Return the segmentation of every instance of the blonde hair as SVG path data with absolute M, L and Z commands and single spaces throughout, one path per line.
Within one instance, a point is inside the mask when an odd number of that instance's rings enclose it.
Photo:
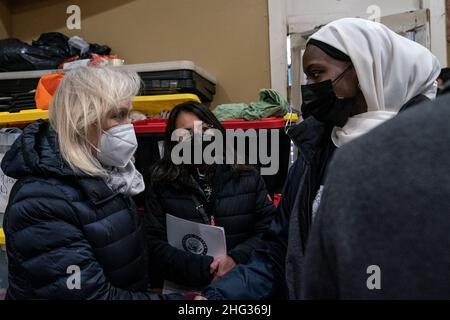
M 138 94 L 141 83 L 138 73 L 110 67 L 81 67 L 68 72 L 64 77 L 55 93 L 49 108 L 49 117 L 51 125 L 57 133 L 60 151 L 63 158 L 76 173 L 82 173 L 92 176 L 105 176 L 105 171 L 92 152 L 97 148 L 90 139 L 94 138 L 99 142 L 102 132 L 102 125 L 112 111 L 116 111 L 125 104 L 130 103 L 132 97 Z

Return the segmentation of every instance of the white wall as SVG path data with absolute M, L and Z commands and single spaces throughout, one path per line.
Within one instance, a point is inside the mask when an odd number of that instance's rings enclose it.
M 436 55 L 440 62 L 442 67 L 447 66 L 447 51 L 446 18 L 446 8 L 444 0 L 422 0 L 423 8 L 428 8 L 430 11 L 430 21 L 431 43 L 431 51 Z
M 337 0 L 318 0 L 314 1 L 308 0 L 287 0 L 287 12 L 288 18 L 295 16 L 316 16 L 320 20 L 324 18 L 324 16 L 330 15 L 343 17 L 354 16 L 352 17 L 358 16 L 364 18 L 368 18 L 370 15 L 366 13 L 368 6 L 375 5 L 380 7 L 382 16 L 420 9 L 421 7 L 421 0 Z
M 390 0 L 322 0 L 318 1 L 302 0 L 286 0 L 287 23 L 290 25 L 289 30 L 291 33 L 310 30 L 319 25 L 324 24 L 336 19 L 344 17 L 353 17 L 370 18 L 374 11 L 371 11 L 374 5 L 379 8 L 379 13 L 381 17 L 422 9 L 430 9 L 430 15 L 431 45 L 431 50 L 438 58 L 443 66 L 447 65 L 446 19 L 445 10 L 445 0 L 398 0 L 394 1 Z
M 270 57 L 271 79 L 271 88 L 276 90 L 287 99 L 287 89 L 288 85 L 287 80 L 287 71 L 288 65 L 287 56 L 286 39 L 288 30 L 287 29 L 287 19 L 286 4 L 285 0 L 268 0 L 269 24 Z

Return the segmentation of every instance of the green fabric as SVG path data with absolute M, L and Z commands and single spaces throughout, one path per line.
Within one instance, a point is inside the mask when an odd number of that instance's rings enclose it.
M 269 117 L 276 116 L 284 116 L 289 110 L 289 103 L 277 91 L 270 89 L 262 89 L 259 91 L 260 101 L 256 102 L 252 102 L 249 104 L 242 103 L 232 104 L 223 104 L 216 107 L 213 112 L 220 121 L 232 119 L 258 120 Z

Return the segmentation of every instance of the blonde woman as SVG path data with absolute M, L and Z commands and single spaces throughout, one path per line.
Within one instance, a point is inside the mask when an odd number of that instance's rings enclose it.
M 3 159 L 2 168 L 7 175 L 18 180 L 12 191 L 4 222 L 9 263 L 9 287 L 6 299 L 166 299 L 179 297 L 158 295 L 149 291 L 146 261 L 138 215 L 131 197 L 145 190 L 143 179 L 132 163 L 132 157 L 137 147 L 136 136 L 129 118 L 131 99 L 139 90 L 140 82 L 138 74 L 106 68 L 89 68 L 76 69 L 67 74 L 58 87 L 50 107 L 50 121 L 38 121 L 28 126 Z

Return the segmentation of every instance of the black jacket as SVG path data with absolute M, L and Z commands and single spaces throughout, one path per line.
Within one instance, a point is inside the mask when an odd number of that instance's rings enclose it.
M 76 175 L 61 158 L 56 135 L 47 121 L 40 120 L 28 126 L 2 160 L 2 169 L 8 176 L 19 179 L 13 189 L 9 206 L 5 213 L 4 226 L 9 264 L 9 285 L 7 299 L 161 299 L 166 297 L 155 294 L 148 290 L 148 280 L 143 237 L 135 206 L 131 199 L 115 193 L 100 179 Z M 76 271 L 79 267 L 81 279 L 80 289 L 69 290 L 68 283 L 76 284 L 75 278 L 70 278 Z
M 261 250 L 255 250 L 249 263 L 244 266 L 238 266 L 232 270 L 217 283 L 210 286 L 203 291 L 203 295 L 210 299 L 255 300 L 273 298 L 301 299 L 301 272 L 304 260 L 307 239 L 309 235 L 312 221 L 312 204 L 319 188 L 323 184 L 327 167 L 332 158 L 335 148 L 330 138 L 331 132 L 311 116 L 291 130 L 290 135 L 293 141 L 299 148 L 298 158 L 290 169 L 288 177 L 284 187 L 282 198 L 269 231 L 262 237 L 267 247 Z M 427 99 L 424 95 L 418 95 L 402 107 L 402 111 L 406 110 Z
M 195 286 L 206 286 L 212 279 L 209 269 L 213 257 L 197 255 L 174 248 L 168 244 L 166 232 L 166 213 L 188 220 L 201 223 L 206 223 L 195 206 L 205 203 L 205 194 L 198 184 L 193 180 L 192 187 L 179 185 L 175 183 L 160 185 L 148 189 L 146 200 L 146 234 L 151 257 L 153 257 L 153 265 L 152 275 L 159 274 L 159 279 L 152 279 L 152 285 L 160 285 L 163 279 L 170 280 L 180 284 Z M 247 263 L 253 250 L 265 246 L 260 236 L 268 230 L 275 208 L 269 198 L 262 178 L 256 170 L 242 171 L 235 172 L 229 165 L 217 165 L 213 179 L 214 201 L 213 209 L 217 226 L 222 226 L 225 230 L 228 254 L 237 263 Z
M 323 200 L 313 227 L 306 254 L 302 285 L 302 298 L 310 299 L 450 299 L 450 120 L 450 96 L 444 95 L 433 103 L 422 105 L 404 113 L 337 151 L 331 164 L 323 193 Z
M 226 275 L 217 283 L 211 285 L 203 291 L 203 295 L 210 299 L 255 300 L 287 297 L 286 272 L 288 241 L 292 241 L 292 233 L 296 233 L 298 249 L 298 255 L 303 256 L 303 251 L 306 244 L 306 235 L 309 229 L 313 199 L 319 187 L 326 166 L 334 150 L 330 137 L 330 131 L 325 129 L 322 123 L 310 117 L 291 130 L 289 134 L 299 148 L 298 158 L 290 169 L 288 177 L 283 192 L 282 198 L 270 228 L 263 237 L 266 247 L 254 251 L 252 258 L 247 265 L 237 266 Z M 298 212 L 299 220 L 291 221 L 293 211 Z

